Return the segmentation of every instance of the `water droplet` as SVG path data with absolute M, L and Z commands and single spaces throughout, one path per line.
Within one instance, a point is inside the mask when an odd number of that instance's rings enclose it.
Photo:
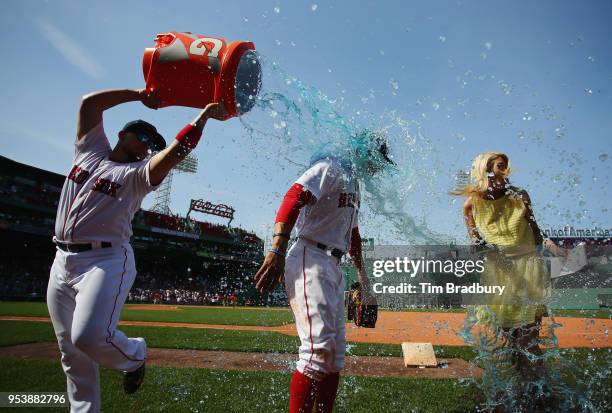
M 312 4 L 311 6 L 311 10 L 314 11 L 316 11 L 318 7 L 318 5 L 316 4 Z
M 392 89 L 392 93 L 393 95 L 397 95 L 397 91 L 399 90 L 399 83 L 392 78 L 392 79 L 389 80 L 389 84 L 391 85 Z
M 506 95 L 510 95 L 512 92 L 512 86 L 508 83 L 504 81 L 499 81 L 498 84 L 504 93 Z
M 276 6 L 275 8 L 274 6 L 274 12 L 278 14 L 279 14 L 281 10 L 280 11 L 280 7 Z
M 443 43 L 445 43 L 447 39 L 446 36 L 440 35 L 439 37 L 439 41 Z
M 565 126 L 562 125 L 556 128 L 555 129 L 555 136 L 559 139 L 565 137 Z

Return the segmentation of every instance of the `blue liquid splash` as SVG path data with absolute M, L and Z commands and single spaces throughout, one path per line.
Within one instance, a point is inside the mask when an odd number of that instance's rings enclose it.
M 259 152 L 269 152 L 269 148 L 275 148 L 274 157 L 284 159 L 287 163 L 300 165 L 304 169 L 314 161 L 329 156 L 345 159 L 353 165 L 353 169 L 360 179 L 368 218 L 380 221 L 371 228 L 378 228 L 385 221 L 392 234 L 377 233 L 377 237 L 388 242 L 410 242 L 423 244 L 444 242 L 445 237 L 432 230 L 426 222 L 415 215 L 415 198 L 437 191 L 435 187 L 437 176 L 434 170 L 414 167 L 423 164 L 424 159 L 433 160 L 436 156 L 429 141 L 421 135 L 417 124 L 404 119 L 393 113 L 377 116 L 358 110 L 350 110 L 345 102 L 333 99 L 284 72 L 277 64 L 260 55 L 259 59 L 263 67 L 262 90 L 257 98 L 253 111 L 240 118 L 243 125 L 259 147 Z M 391 157 L 398 165 L 389 165 L 380 157 L 371 157 L 377 152 L 369 138 L 372 134 L 384 136 L 389 144 Z M 380 171 L 373 175 L 367 172 L 371 163 Z
M 573 353 L 577 353 L 576 349 L 560 350 L 555 331 L 560 326 L 549 311 L 552 322 L 537 333 L 535 325 L 531 327 L 533 335 L 527 340 L 517 340 L 512 338 L 519 336 L 526 337 L 530 334 L 518 329 L 502 329 L 495 321 L 495 313 L 489 312 L 490 322 L 482 323 L 483 313 L 477 314 L 476 308 L 470 308 L 462 330 L 459 334 L 467 344 L 472 345 L 477 352 L 474 362 L 485 370 L 481 380 L 465 380 L 462 384 L 475 383 L 484 393 L 486 400 L 481 406 L 482 411 L 509 412 L 605 412 L 612 408 L 610 401 L 601 401 L 601 394 L 606 391 L 604 386 L 609 385 L 612 368 L 609 349 L 607 355 L 603 354 L 606 350 L 595 351 L 587 356 L 587 360 L 582 360 Z
M 417 122 L 405 119 L 393 112 L 377 115 L 351 108 L 343 99 L 333 99 L 285 72 L 274 62 L 259 56 L 264 76 L 262 88 L 252 111 L 240 118 L 259 155 L 306 169 L 313 161 L 328 156 L 344 158 L 352 163 L 363 185 L 364 203 L 370 216 L 360 222 L 373 222 L 370 228 L 390 228 L 394 234 L 383 233 L 371 234 L 388 243 L 447 244 L 448 238 L 432 230 L 426 221 L 417 215 L 419 211 L 426 211 L 427 200 L 446 191 L 440 191 L 435 165 L 439 165 L 437 153 L 428 138 L 422 134 Z M 458 334 L 477 351 L 475 362 L 484 370 L 484 378 L 475 381 L 485 397 L 479 411 L 518 412 L 599 412 L 612 411 L 612 401 L 601 402 L 601 395 L 610 379 L 612 368 L 610 350 L 595 349 L 583 360 L 584 350 L 560 350 L 554 330 L 559 327 L 548 307 L 552 321 L 530 343 L 517 345 L 509 339 L 510 333 L 493 323 L 481 324 L 473 311 L 468 312 L 463 330 Z M 363 162 L 370 147 L 366 132 L 382 133 L 388 138 L 391 155 L 398 166 L 385 168 L 375 175 L 368 174 Z M 460 380 L 462 384 L 471 385 L 475 380 Z M 539 350 L 532 350 L 536 344 Z

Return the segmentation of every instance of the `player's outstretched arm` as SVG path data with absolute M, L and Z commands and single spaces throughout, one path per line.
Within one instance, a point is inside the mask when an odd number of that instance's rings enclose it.
M 533 233 L 535 245 L 542 245 L 551 252 L 554 256 L 567 256 L 569 251 L 567 249 L 559 247 L 554 241 L 544 238 L 540 229 L 536 221 L 529 195 L 526 190 L 520 190 L 519 195 L 525 206 L 525 217 Z
M 284 275 L 285 259 L 289 238 L 299 214 L 300 209 L 307 204 L 316 202 L 316 198 L 301 185 L 296 183 L 287 192 L 277 214 L 274 230 L 274 237 L 272 243 L 272 247 L 266 256 L 262 265 L 254 277 L 256 285 L 256 289 L 261 293 L 273 291 L 276 286 L 282 281 Z
M 193 121 L 185 126 L 177 135 L 175 140 L 169 146 L 152 157 L 149 163 L 149 176 L 151 185 L 158 185 L 163 180 L 170 170 L 185 158 L 197 145 L 201 136 L 205 125 L 208 119 L 226 120 L 226 112 L 222 103 L 210 103 L 199 113 Z
M 275 234 L 272 242 L 272 246 L 265 258 L 262 265 L 254 277 L 256 284 L 256 289 L 261 293 L 273 291 L 282 280 L 284 275 L 285 259 L 285 253 L 287 249 L 290 234 L 294 225 L 277 221 L 274 227 Z
M 77 138 L 80 139 L 88 132 L 102 121 L 102 115 L 105 110 L 120 104 L 135 101 L 141 101 L 143 104 L 152 109 L 157 109 L 160 104 L 159 99 L 155 93 L 148 94 L 145 89 L 138 89 L 134 90 L 128 89 L 115 89 L 111 90 L 103 90 L 90 93 L 82 97 L 80 105 L 77 126 Z

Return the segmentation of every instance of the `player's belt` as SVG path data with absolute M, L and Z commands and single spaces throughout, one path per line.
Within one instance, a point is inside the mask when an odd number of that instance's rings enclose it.
M 342 250 L 335 248 L 328 248 L 328 246 L 322 243 L 317 242 L 306 238 L 300 237 L 300 239 L 326 252 L 327 254 L 332 256 L 340 260 L 343 256 L 345 254 Z
M 57 247 L 66 252 L 82 252 L 87 251 L 98 248 L 108 248 L 112 247 L 112 243 L 108 242 L 90 243 L 64 243 L 56 240 L 52 241 L 57 245 Z

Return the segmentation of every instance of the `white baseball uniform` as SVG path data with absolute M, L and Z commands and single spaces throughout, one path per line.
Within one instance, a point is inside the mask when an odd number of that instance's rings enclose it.
M 298 240 L 288 251 L 285 270 L 285 286 L 296 324 L 301 343 L 297 368 L 300 372 L 314 379 L 320 379 L 326 374 L 338 372 L 344 367 L 344 358 L 345 354 L 344 277 L 339 265 L 340 260 L 317 247 L 318 243 L 347 252 L 350 247 L 352 228 L 357 227 L 357 221 L 360 197 L 358 183 L 349 166 L 341 160 L 333 158 L 325 158 L 314 163 L 296 182 L 314 195 L 316 201 L 302 208 L 296 226 Z
M 146 356 L 146 344 L 143 338 L 129 338 L 116 327 L 122 308 L 136 275 L 134 256 L 129 240 L 132 233 L 131 221 L 146 194 L 156 188 L 150 184 L 148 160 L 130 163 L 116 163 L 107 159 L 112 150 L 101 123 L 75 142 L 75 154 L 72 168 L 64 183 L 56 216 L 55 239 L 63 243 L 92 244 L 95 248 L 81 252 L 65 252 L 58 247 L 51 270 L 47 294 L 47 304 L 62 355 L 61 360 L 67 379 L 67 388 L 72 412 L 96 412 L 100 410 L 100 397 L 98 365 L 121 371 L 134 371 L 142 365 Z M 111 243 L 111 247 L 102 248 L 102 242 Z

